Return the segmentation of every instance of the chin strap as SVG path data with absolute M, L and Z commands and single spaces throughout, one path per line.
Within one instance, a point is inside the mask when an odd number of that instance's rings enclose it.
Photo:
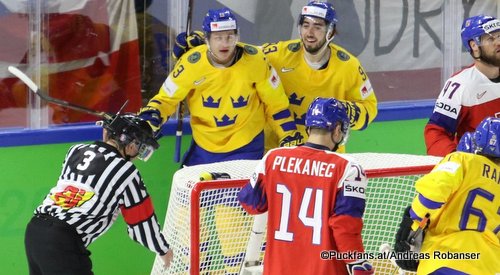
M 126 146 L 123 146 L 122 153 L 124 157 L 124 158 L 126 161 L 130 161 L 132 158 L 132 156 L 128 155 L 127 156 L 126 150 Z
M 331 151 L 333 152 L 336 152 L 338 150 L 339 146 L 339 144 L 335 144 L 334 149 L 333 147 Z
M 334 146 L 331 151 L 334 152 L 336 152 L 340 146 L 341 142 L 342 144 L 342 139 L 340 142 L 336 143 L 333 138 L 333 133 L 331 138 L 334 145 Z

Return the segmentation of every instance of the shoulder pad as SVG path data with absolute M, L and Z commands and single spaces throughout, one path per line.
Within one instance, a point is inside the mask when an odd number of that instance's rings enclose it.
M 253 55 L 257 54 L 258 51 L 257 48 L 254 47 L 249 45 L 244 45 L 244 47 L 243 47 L 246 53 L 251 54 L 249 55 Z
M 188 62 L 193 64 L 198 62 L 199 61 L 201 57 L 201 53 L 197 51 L 194 52 L 188 56 L 187 60 Z
M 341 50 L 338 50 L 337 52 L 337 56 L 339 60 L 344 61 L 346 61 L 350 59 L 350 55 L 345 52 Z
M 292 52 L 296 52 L 300 50 L 301 44 L 300 46 L 300 42 L 297 42 L 289 44 L 287 48 Z

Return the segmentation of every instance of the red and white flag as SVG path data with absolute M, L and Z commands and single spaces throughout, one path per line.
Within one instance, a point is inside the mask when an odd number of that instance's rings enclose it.
M 42 1 L 42 13 L 40 32 L 30 31 L 30 17 L 27 13 L 29 1 L 5 1 L 4 5 L 9 10 L 0 19 L 0 37 L 4 40 L 0 44 L 0 110 L 14 108 L 22 113 L 20 121 L 5 120 L 1 117 L 4 112 L 0 112 L 0 126 L 18 126 L 24 124 L 28 95 L 25 85 L 7 73 L 7 65 L 13 65 L 28 73 L 36 68 L 31 68 L 26 64 L 33 64 L 33 57 L 39 58 L 40 62 L 41 79 L 40 88 L 49 91 L 50 96 L 100 111 L 115 112 L 128 100 L 124 112 L 137 112 L 141 106 L 141 78 L 139 64 L 139 47 L 134 4 L 132 0 L 115 1 L 85 0 L 60 0 L 58 1 Z M 97 117 L 57 106 L 51 106 L 49 123 L 63 123 L 95 121 Z M 40 48 L 33 47 L 33 39 L 40 39 Z M 8 121 L 14 125 L 2 125 L 2 121 Z

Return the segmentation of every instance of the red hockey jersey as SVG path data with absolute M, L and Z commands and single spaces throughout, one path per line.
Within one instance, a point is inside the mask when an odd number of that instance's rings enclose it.
M 267 240 L 264 263 L 264 274 L 348 274 L 345 263 L 357 260 L 352 254 L 350 258 L 340 260 L 336 259 L 347 256 L 347 252 L 364 252 L 361 235 L 362 225 L 362 217 L 365 207 L 365 193 L 367 186 L 367 179 L 361 166 L 347 157 L 330 151 L 325 147 L 309 143 L 303 146 L 278 148 L 269 151 L 259 164 L 251 180 L 239 193 L 239 199 L 245 210 L 252 214 L 268 212 Z M 329 253 L 331 259 L 325 259 L 321 256 L 325 251 Z

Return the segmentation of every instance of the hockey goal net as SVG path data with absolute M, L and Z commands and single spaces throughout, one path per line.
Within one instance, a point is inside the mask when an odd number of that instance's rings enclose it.
M 168 242 L 174 250 L 174 257 L 170 269 L 164 269 L 160 258 L 156 257 L 151 274 L 239 274 L 241 265 L 245 258 L 254 220 L 254 216 L 247 215 L 240 206 L 237 197 L 238 192 L 252 174 L 258 161 L 239 160 L 187 167 L 177 171 L 174 176 L 163 230 Z M 367 201 L 364 217 L 363 240 L 366 251 L 379 256 L 381 249 L 393 247 L 395 234 L 398 228 L 404 208 L 410 203 L 415 194 L 414 184 L 417 179 L 430 171 L 441 158 L 429 156 L 377 153 L 360 153 L 358 154 L 346 154 L 357 160 L 364 168 L 368 178 Z M 390 259 L 373 260 L 377 274 L 403 274 Z M 231 176 L 231 180 L 199 181 L 200 175 L 205 172 L 225 172 Z M 263 242 L 253 246 L 253 253 L 258 255 L 258 259 L 262 264 L 265 242 L 265 236 Z

